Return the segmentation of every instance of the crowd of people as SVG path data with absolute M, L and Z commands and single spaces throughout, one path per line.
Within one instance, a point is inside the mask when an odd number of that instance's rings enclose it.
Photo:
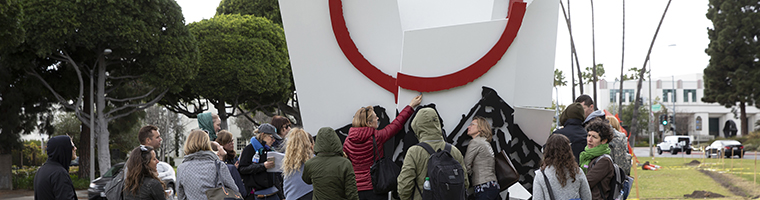
M 444 140 L 440 118 L 434 108 L 426 107 L 416 110 L 422 99 L 421 95 L 412 99 L 408 106 L 404 107 L 390 124 L 380 129 L 377 115 L 371 106 L 363 107 L 356 111 L 347 137 L 343 143 L 331 127 L 320 128 L 315 136 L 300 128 L 291 128 L 292 124 L 286 117 L 275 116 L 271 122 L 260 125 L 241 153 L 235 151 L 233 133 L 221 129 L 219 116 L 209 113 L 198 115 L 199 128 L 190 132 L 183 146 L 184 160 L 177 168 L 176 197 L 180 199 L 208 199 L 208 189 L 221 187 L 228 188 L 244 199 L 351 199 L 371 200 L 389 199 L 390 193 L 375 192 L 370 169 L 383 154 L 383 144 L 396 135 L 408 121 L 419 143 L 408 148 L 396 178 L 397 189 L 390 194 L 400 199 L 432 199 L 444 194 L 451 198 L 487 200 L 502 199 L 495 169 L 494 153 L 492 145 L 493 131 L 486 117 L 474 116 L 467 129 L 467 135 L 471 137 L 465 155 L 458 149 Z M 618 121 L 613 117 L 605 117 L 601 111 L 594 111 L 593 100 L 587 95 L 583 95 L 565 109 L 559 118 L 561 126 L 546 140 L 542 161 L 533 182 L 533 199 L 604 199 L 611 191 L 609 184 L 614 175 L 614 164 L 630 172 L 631 160 L 626 147 L 627 138 L 620 130 Z M 109 197 L 124 199 L 166 199 L 173 196 L 158 176 L 171 168 L 161 167 L 154 151 L 162 141 L 157 127 L 149 125 L 140 129 L 139 138 L 141 145 L 131 150 L 125 168 L 106 187 L 121 187 L 115 192 L 107 191 Z M 35 199 L 77 199 L 68 172 L 68 163 L 76 157 L 76 147 L 68 136 L 57 136 L 50 139 L 47 149 L 48 160 L 39 170 L 35 179 Z M 453 175 L 449 174 L 450 180 L 434 180 L 438 173 L 450 173 L 453 168 Z M 446 184 L 444 193 L 437 190 L 441 182 Z M 445 162 L 455 163 L 452 167 Z

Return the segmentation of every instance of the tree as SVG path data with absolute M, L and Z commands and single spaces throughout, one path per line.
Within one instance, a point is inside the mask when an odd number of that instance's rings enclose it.
M 756 62 L 760 56 L 759 44 L 757 39 L 760 34 L 760 20 L 757 16 L 759 8 L 756 2 L 742 1 L 710 0 L 706 17 L 713 22 L 713 28 L 708 28 L 708 36 L 710 43 L 705 51 L 710 57 L 709 65 L 704 69 L 705 88 L 702 102 L 718 103 L 728 108 L 734 107 L 738 103 L 741 115 L 741 135 L 748 135 L 748 120 L 745 106 L 751 106 L 760 100 L 760 81 L 756 80 L 760 72 L 760 65 Z
M 565 9 L 565 5 L 560 2 L 561 7 L 563 12 L 565 21 L 567 26 L 570 37 L 571 47 L 571 67 L 572 65 L 572 60 L 574 57 L 575 61 L 575 65 L 578 71 L 577 75 L 579 80 L 578 86 L 579 85 L 580 94 L 584 93 L 582 76 L 579 63 L 576 49 L 572 32 L 570 16 L 570 1 L 568 0 L 567 5 L 568 5 L 567 12 Z M 575 99 L 575 88 L 576 84 L 574 78 L 572 78 L 571 83 L 572 81 L 572 85 L 571 85 L 573 93 L 572 98 Z M 571 75 L 573 74 L 572 72 Z M 575 76 L 570 76 L 573 77 Z
M 660 29 L 665 16 L 668 10 L 670 4 L 673 0 L 668 0 L 668 3 L 665 8 L 662 16 L 654 35 L 651 43 L 641 70 L 639 72 L 639 78 L 637 82 L 637 88 L 635 98 L 636 100 L 634 104 L 635 106 L 633 110 L 633 113 L 631 121 L 631 133 L 639 133 L 638 125 L 639 109 L 641 105 L 642 101 L 640 100 L 641 96 L 641 91 L 643 79 L 641 78 L 647 70 L 646 69 L 646 65 L 649 60 L 653 46 Z M 629 137 L 629 145 L 634 147 L 633 141 L 635 141 L 635 134 L 632 134 L 633 137 Z
M 144 125 L 153 125 L 159 128 L 161 135 L 162 141 L 160 149 L 155 150 L 160 161 L 166 161 L 166 155 L 173 153 L 178 156 L 179 149 L 180 145 L 177 145 L 183 143 L 185 137 L 177 137 L 177 135 L 184 136 L 185 129 L 183 125 L 179 114 L 172 112 L 161 106 L 155 105 L 145 110 L 146 114 L 143 118 L 142 121 Z
M 621 126 L 628 126 L 629 133 L 633 133 L 638 134 L 648 129 L 649 121 L 649 115 L 642 115 L 635 120 L 637 120 L 636 127 L 637 132 L 632 132 L 633 128 L 631 127 L 633 123 L 630 122 L 633 118 L 633 110 L 635 106 L 634 104 L 626 104 L 628 105 L 623 105 L 621 113 L 617 113 L 620 119 Z M 649 106 L 647 102 L 643 102 L 643 106 L 638 107 L 638 113 L 649 113 Z M 616 104 L 610 104 L 607 109 L 613 112 L 619 110 Z
M 249 113 L 259 110 L 271 112 L 271 108 L 289 98 L 288 94 L 292 92 L 292 77 L 283 29 L 278 25 L 265 18 L 248 15 L 230 14 L 232 15 L 218 15 L 213 18 L 189 24 L 189 29 L 197 39 L 201 54 L 201 58 L 198 75 L 184 87 L 190 90 L 178 95 L 170 95 L 170 99 L 180 99 L 180 101 L 164 101 L 164 105 L 171 110 L 185 115 L 194 118 L 205 110 L 192 108 L 205 108 L 204 102 L 211 103 L 217 110 L 222 123 L 222 128 L 227 129 L 227 118 L 244 115 L 249 117 Z M 194 102 L 198 105 L 185 106 L 189 102 Z
M 282 19 L 280 13 L 279 5 L 277 0 L 222 0 L 217 8 L 215 16 L 229 14 L 252 15 L 259 17 L 263 17 L 268 19 L 274 23 L 282 26 Z
M 565 86 L 567 85 L 567 81 L 565 80 L 565 76 L 563 75 L 563 71 L 559 70 L 560 69 L 555 69 L 554 72 L 554 79 L 553 86 L 556 87 L 561 86 Z
M 58 1 L 28 0 L 23 5 L 26 13 L 35 13 L 26 16 L 22 22 L 26 35 L 23 43 L 13 51 L 1 57 L 4 61 L 29 76 L 36 78 L 55 98 L 57 102 L 67 109 L 73 111 L 84 124 L 95 129 L 97 138 L 99 169 L 101 174 L 111 167 L 109 145 L 109 122 L 146 108 L 154 104 L 169 92 L 180 92 L 183 84 L 197 73 L 197 58 L 198 52 L 194 39 L 184 24 L 180 7 L 173 0 L 142 0 L 125 2 L 107 1 L 80 1 L 76 0 Z M 132 87 L 141 87 L 149 92 L 132 95 L 125 90 Z M 85 92 L 94 91 L 93 102 L 85 101 Z M 89 146 L 89 134 L 81 139 L 82 147 Z M 74 88 L 76 95 L 69 96 L 64 90 Z M 93 116 L 86 111 L 95 103 Z M 66 82 L 61 79 L 76 79 Z M 78 87 L 71 84 L 78 83 Z
M 582 72 L 582 77 L 585 83 L 586 82 L 594 82 L 599 81 L 595 78 L 598 77 L 604 77 L 605 71 L 602 63 L 596 65 L 596 73 L 596 77 L 594 76 L 594 71 L 591 67 L 587 67 L 585 68 L 585 72 Z

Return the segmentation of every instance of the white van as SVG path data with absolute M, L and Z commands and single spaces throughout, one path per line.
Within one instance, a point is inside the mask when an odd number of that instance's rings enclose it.
M 679 136 L 666 136 L 663 141 L 657 145 L 657 153 L 661 155 L 665 151 L 669 152 L 674 155 L 680 152 L 685 152 L 688 156 L 692 150 L 691 145 L 691 141 L 695 141 L 694 140 L 693 136 L 687 136 L 681 135 Z

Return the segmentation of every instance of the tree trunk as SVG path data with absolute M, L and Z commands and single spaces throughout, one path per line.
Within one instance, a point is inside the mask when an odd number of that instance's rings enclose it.
M 744 101 L 740 101 L 740 109 L 741 115 L 740 113 L 741 123 L 741 136 L 747 136 L 749 127 L 748 124 L 748 120 L 746 112 L 746 105 Z
M 594 9 L 593 0 L 590 0 L 591 6 L 592 26 L 592 77 L 593 95 L 593 99 L 595 103 L 598 103 L 597 98 L 597 81 L 598 83 L 597 77 L 597 73 L 595 58 L 595 26 L 594 19 L 595 21 L 594 14 Z M 598 109 L 598 105 L 593 108 Z
M 221 121 L 221 129 L 225 130 L 229 130 L 228 127 L 227 119 L 229 116 L 227 115 L 225 101 L 223 100 L 219 100 L 214 106 L 216 107 L 218 114 L 219 117 Z
M 106 67 L 104 57 L 100 55 L 99 60 L 99 64 L 96 65 L 97 74 L 96 95 L 95 99 L 96 103 L 95 123 L 98 148 L 98 159 L 100 174 L 101 176 L 108 171 L 111 166 L 109 140 L 110 134 L 107 128 L 109 126 L 104 112 L 106 107 L 105 93 Z
M 81 178 L 85 178 L 90 179 L 94 177 L 90 177 L 90 146 L 90 130 L 91 128 L 87 126 L 83 123 L 81 123 L 81 130 L 80 134 L 78 147 L 79 159 L 79 170 L 76 175 Z M 91 105 L 92 102 L 89 101 L 89 93 L 86 93 L 84 100 L 84 105 Z M 84 106 L 83 113 L 90 113 L 90 106 Z
M 623 92 L 624 74 L 624 69 L 625 41 L 625 0 L 622 1 L 623 8 L 622 15 L 623 13 L 622 20 L 622 48 L 621 53 L 622 51 L 621 60 L 620 85 L 619 92 L 620 95 L 618 103 L 618 116 L 622 115 L 622 107 L 623 95 L 622 90 Z
M 637 120 L 639 112 L 638 112 L 642 102 L 638 100 L 641 96 L 641 91 L 643 78 L 646 71 L 646 65 L 649 60 L 652 49 L 658 33 L 660 29 L 665 16 L 672 0 L 669 0 L 654 35 L 644 62 L 643 66 L 639 72 L 639 78 L 637 84 L 636 99 L 635 97 L 634 102 L 635 102 L 632 116 L 631 126 L 631 131 L 629 137 L 629 142 L 630 146 L 634 146 L 633 142 L 634 137 L 630 137 L 633 136 L 639 132 L 638 127 L 637 129 L 638 124 Z

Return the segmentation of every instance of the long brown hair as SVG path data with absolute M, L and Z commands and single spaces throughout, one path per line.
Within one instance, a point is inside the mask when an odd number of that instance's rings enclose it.
M 579 168 L 572 151 L 569 140 L 566 136 L 559 134 L 552 134 L 547 140 L 544 151 L 544 158 L 541 167 L 542 170 L 549 166 L 554 166 L 556 172 L 556 176 L 563 188 L 566 185 L 568 177 L 572 178 L 572 182 L 576 181 L 575 176 L 579 173 Z
M 151 152 L 153 152 L 153 147 L 144 145 L 140 145 L 131 151 L 129 158 L 126 163 L 127 168 L 126 174 L 124 191 L 130 192 L 133 194 L 138 194 L 140 186 L 142 185 L 142 181 L 144 177 L 147 177 L 155 179 L 159 181 L 165 190 L 165 185 L 157 176 L 157 172 L 149 168 L 149 164 L 154 158 Z
M 283 162 L 283 176 L 288 177 L 293 174 L 300 169 L 300 168 L 308 159 L 312 158 L 314 153 L 312 147 L 313 143 L 313 139 L 309 133 L 300 128 L 293 128 L 290 132 L 287 137 L 287 146 L 284 157 Z
M 234 142 L 233 134 L 226 130 L 221 130 L 218 134 L 217 132 L 217 137 L 215 141 L 224 147 L 227 143 Z M 224 158 L 224 160 L 234 160 L 236 154 L 234 146 L 233 145 L 233 149 L 228 149 L 224 148 L 224 149 L 227 153 Z

